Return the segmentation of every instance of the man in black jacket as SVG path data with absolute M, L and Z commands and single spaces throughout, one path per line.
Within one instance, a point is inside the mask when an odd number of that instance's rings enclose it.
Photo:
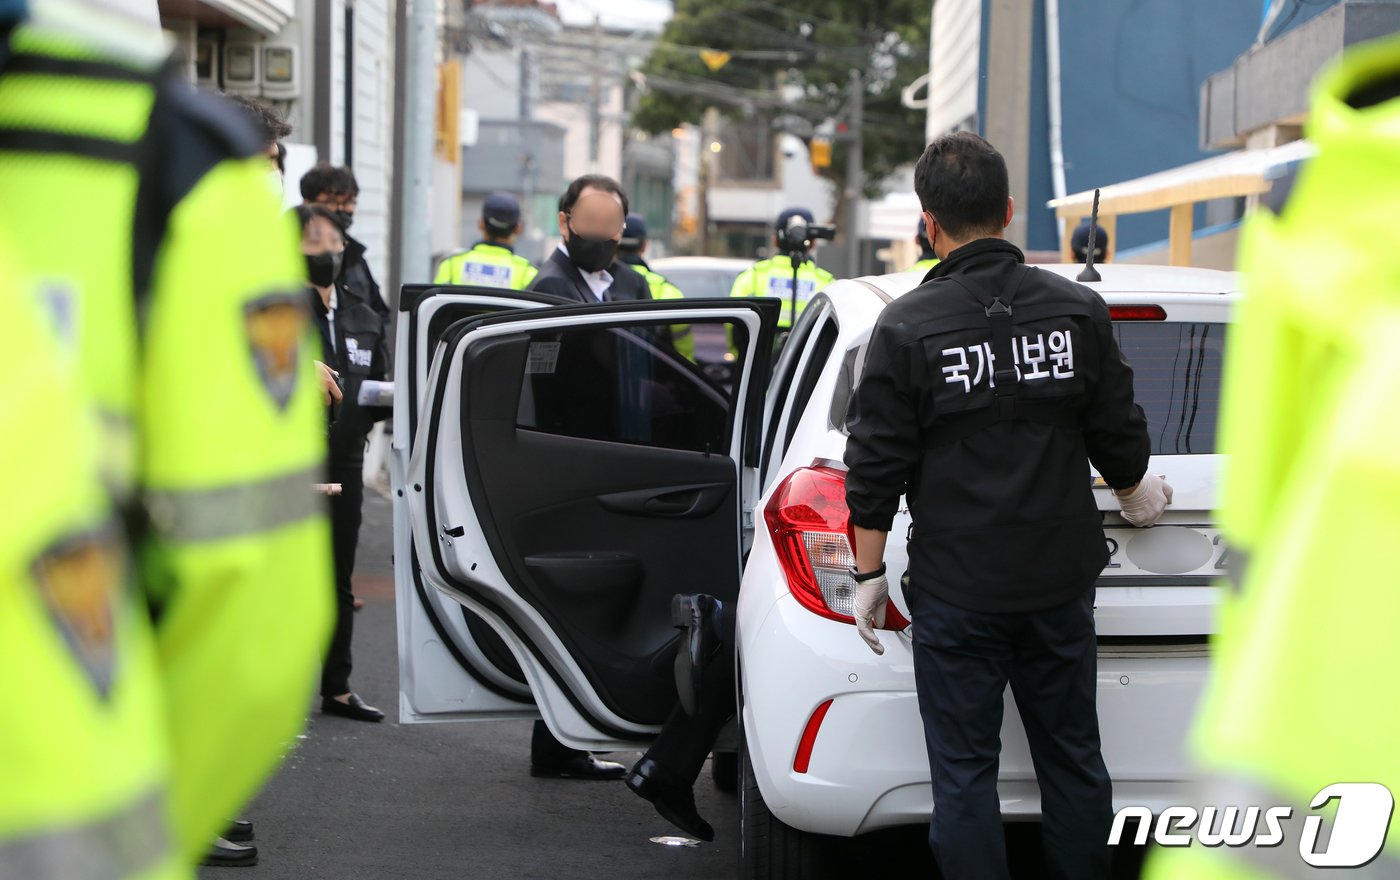
M 650 289 L 645 279 L 616 257 L 629 207 L 628 199 L 619 183 L 605 175 L 585 175 L 574 180 L 560 199 L 558 221 L 562 242 L 543 264 L 530 289 L 586 303 L 650 299 Z
M 300 188 L 305 205 L 319 205 L 331 211 L 341 228 L 345 243 L 344 261 L 339 285 L 348 297 L 370 307 L 381 316 L 387 319 L 390 312 L 365 258 L 367 247 L 349 234 L 356 213 L 359 188 L 352 170 L 347 166 L 334 166 L 321 162 L 301 177 Z
M 929 841 L 944 878 L 1009 879 L 996 785 L 1005 687 L 1009 681 L 1028 736 L 1041 793 L 1048 877 L 1078 880 L 1108 878 L 1110 866 L 1111 784 L 1101 753 L 1096 707 L 1096 639 L 1093 616 L 1094 584 L 1107 560 L 1106 541 L 1089 477 L 1091 462 L 1120 499 L 1125 518 L 1139 527 L 1154 525 L 1171 499 L 1170 487 L 1148 471 L 1150 441 L 1143 412 L 1134 401 L 1132 371 L 1115 342 L 1107 306 L 1095 292 L 1058 275 L 1025 267 L 1022 252 L 1001 237 L 1013 214 L 1005 162 L 987 142 L 967 132 L 941 137 L 927 148 L 915 171 L 929 241 L 940 260 L 920 287 L 886 307 L 873 330 L 865 368 L 849 412 L 847 499 L 855 542 L 855 614 L 860 635 L 878 655 L 888 595 L 882 554 L 902 495 L 913 517 L 905 592 L 913 618 L 915 674 L 931 766 L 935 807 Z

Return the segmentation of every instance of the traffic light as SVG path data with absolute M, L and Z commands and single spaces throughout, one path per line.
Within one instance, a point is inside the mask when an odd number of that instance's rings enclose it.
M 815 172 L 832 166 L 832 141 L 826 137 L 814 137 L 809 146 L 811 165 Z

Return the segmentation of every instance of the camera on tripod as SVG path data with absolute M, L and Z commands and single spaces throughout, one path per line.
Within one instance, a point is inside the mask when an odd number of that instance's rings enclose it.
M 834 226 L 809 223 L 800 215 L 795 215 L 788 219 L 786 226 L 777 230 L 777 241 L 780 252 L 788 254 L 807 254 L 816 240 L 832 240 L 837 232 Z

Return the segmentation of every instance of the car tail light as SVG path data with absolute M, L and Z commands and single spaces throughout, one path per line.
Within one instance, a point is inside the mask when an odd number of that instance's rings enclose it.
M 792 595 L 807 609 L 825 618 L 854 625 L 853 602 L 856 584 L 850 573 L 854 558 L 848 532 L 849 513 L 845 500 L 845 473 L 835 468 L 816 466 L 797 470 L 785 479 L 774 492 L 765 510 L 765 517 Z M 887 606 L 884 629 L 897 631 L 909 627 L 909 622 L 890 601 Z
M 826 716 L 833 703 L 833 699 L 827 699 L 814 710 L 805 727 L 794 758 L 793 767 L 795 773 L 804 774 L 808 772 L 811 758 L 817 735 Z
M 1123 305 L 1123 306 L 1110 306 L 1110 316 L 1112 321 L 1164 321 L 1167 317 L 1165 310 L 1161 306 L 1153 305 Z

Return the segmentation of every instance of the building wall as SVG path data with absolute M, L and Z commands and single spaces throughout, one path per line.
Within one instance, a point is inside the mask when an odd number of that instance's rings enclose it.
M 394 22 L 392 5 L 386 0 L 354 0 L 352 86 L 347 92 L 345 80 L 345 1 L 335 0 L 331 3 L 333 20 L 332 92 L 333 102 L 330 162 L 351 165 L 360 188 L 356 221 L 351 233 L 368 247 L 367 258 L 377 280 L 387 280 L 392 166 L 392 109 Z M 349 156 L 347 150 L 345 100 L 347 93 L 351 95 Z
M 1257 3 L 1221 3 L 1216 0 L 1175 0 L 1169 3 L 1126 3 L 1119 0 L 1060 0 L 1061 88 L 1067 189 L 1071 194 L 1199 160 L 1209 155 L 1198 145 L 1200 85 L 1213 73 L 1227 66 L 1253 41 L 1261 20 Z M 1167 216 L 1163 213 L 1120 218 L 1117 228 L 1120 248 L 1131 248 L 1167 237 Z M 1054 248 L 1058 238 L 1041 232 L 1030 243 L 1033 248 Z M 1043 101 L 1046 92 L 1043 79 L 1033 85 L 1033 94 Z M 1044 39 L 1037 40 L 1037 52 L 1044 53 Z

